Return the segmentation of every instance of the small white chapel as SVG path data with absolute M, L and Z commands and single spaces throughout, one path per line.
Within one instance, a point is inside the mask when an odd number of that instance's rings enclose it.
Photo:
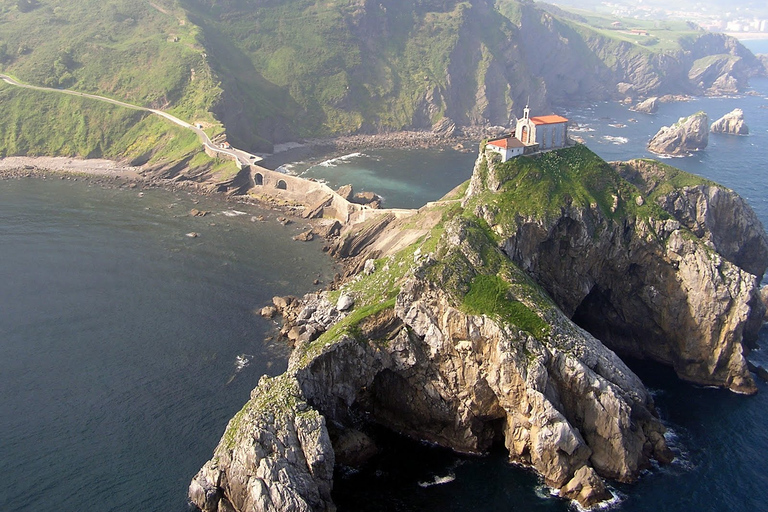
M 560 148 L 566 146 L 568 141 L 567 130 L 568 119 L 558 115 L 550 115 L 530 117 L 530 108 L 526 105 L 523 115 L 517 122 L 515 131 L 509 136 L 487 142 L 486 149 L 500 154 L 503 162 L 519 155 Z

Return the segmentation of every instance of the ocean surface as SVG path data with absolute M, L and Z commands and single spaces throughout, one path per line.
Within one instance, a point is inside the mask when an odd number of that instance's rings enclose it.
M 275 295 L 301 294 L 311 289 L 314 278 L 327 282 L 335 270 L 318 242 L 303 243 L 291 240 L 301 225 L 281 226 L 273 214 L 242 205 L 201 199 L 179 192 L 105 189 L 88 183 L 51 179 L 0 180 L 0 467 L 5 468 L 0 494 L 0 511 L 188 511 L 186 494 L 190 479 L 211 455 L 229 419 L 243 406 L 261 374 L 280 374 L 286 367 L 288 348 L 266 340 L 275 326 L 255 313 Z M 204 217 L 189 217 L 191 208 L 212 212 Z
M 275 326 L 254 313 L 274 295 L 300 294 L 313 288 L 314 278 L 327 282 L 336 270 L 317 242 L 297 243 L 289 238 L 303 227 L 298 223 L 281 227 L 273 213 L 176 192 L 107 189 L 82 181 L 28 179 L 0 181 L 0 464 L 5 473 L 0 492 L 0 511 L 187 511 L 186 492 L 189 481 L 211 455 L 229 419 L 243 406 L 261 374 L 278 374 L 286 367 L 287 349 L 268 340 Z M 618 500 L 609 508 L 622 511 L 764 511 L 768 502 L 768 386 L 760 382 L 758 396 L 746 397 L 680 383 L 667 368 L 634 361 L 630 363 L 652 391 L 678 457 L 671 466 L 650 471 L 635 485 L 613 485 Z M 532 472 L 508 464 L 501 451 L 482 457 L 460 457 L 446 451 L 379 433 L 391 442 L 385 452 L 366 470 L 339 476 L 334 495 L 341 511 L 566 511 L 574 506 L 553 497 Z M 664 161 L 725 184 L 745 196 L 766 226 L 768 217 L 768 80 L 753 80 L 755 95 L 665 104 L 654 117 L 633 113 L 616 103 L 602 103 L 563 113 L 580 124 L 577 134 L 596 152 L 608 160 L 650 156 L 644 145 L 657 128 L 701 109 L 714 119 L 736 107 L 744 109 L 750 137 L 711 136 L 709 148 L 695 156 Z M 447 150 L 372 150 L 328 162 L 329 157 L 296 164 L 293 169 L 336 185 L 349 184 L 383 194 L 387 206 L 419 207 L 469 178 L 476 153 Z M 768 331 L 760 337 L 766 349 L 752 354 L 759 363 L 768 364 Z M 191 208 L 212 212 L 204 217 L 189 217 Z

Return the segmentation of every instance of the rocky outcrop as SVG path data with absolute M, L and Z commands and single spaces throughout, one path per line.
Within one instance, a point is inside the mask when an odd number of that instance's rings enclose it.
M 330 511 L 335 510 L 330 494 L 334 467 L 334 455 L 324 418 L 306 403 L 295 380 L 286 375 L 271 379 L 264 376 L 253 391 L 249 402 L 229 423 L 225 433 L 211 460 L 206 463 L 190 484 L 189 498 L 197 507 L 206 512 L 240 511 L 283 512 L 288 510 L 300 512 Z
M 711 132 L 716 133 L 722 133 L 736 135 L 749 135 L 749 130 L 744 121 L 744 115 L 741 109 L 737 108 L 715 121 L 710 128 Z
M 638 163 L 625 165 L 622 172 L 640 174 L 659 185 L 646 195 L 606 168 L 599 171 L 605 188 L 596 198 L 554 206 L 546 216 L 519 214 L 502 224 L 498 213 L 479 204 L 477 210 L 504 240 L 504 251 L 544 287 L 563 311 L 615 350 L 623 354 L 656 360 L 672 366 L 681 378 L 702 384 L 721 386 L 743 393 L 757 392 L 744 356 L 745 346 L 755 340 L 763 313 L 757 297 L 758 283 L 768 263 L 768 252 L 764 230 L 749 207 L 730 191 L 682 173 L 676 179 L 689 181 L 692 187 L 669 187 L 672 167 Z M 573 158 L 590 159 L 585 148 L 575 148 Z M 653 210 L 662 205 L 669 213 Z M 622 221 L 611 220 L 620 212 Z M 595 160 L 595 173 L 602 166 Z
M 708 143 L 708 119 L 706 113 L 699 112 L 686 118 L 680 118 L 675 125 L 662 127 L 650 141 L 647 148 L 654 153 L 668 155 L 687 155 L 691 152 L 705 149 Z
M 634 106 L 631 110 L 638 112 L 650 114 L 657 113 L 660 102 L 658 97 L 651 97 L 641 102 Z
M 607 343 L 622 352 L 671 364 L 683 378 L 748 393 L 755 390 L 743 356 L 743 340 L 754 333 L 754 318 L 765 315 L 753 271 L 761 274 L 768 264 L 766 235 L 736 194 L 708 182 L 644 161 L 610 166 L 579 145 L 533 158 L 524 157 L 499 165 L 480 157 L 462 206 L 435 204 L 406 219 L 389 219 L 341 234 L 336 252 L 356 259 L 352 266 L 361 270 L 336 291 L 310 294 L 301 299 L 274 299 L 285 323 L 282 330 L 296 343 L 285 375 L 262 379 L 245 408 L 232 420 L 213 455 L 190 485 L 190 499 L 205 511 L 331 510 L 331 476 L 337 449 L 346 465 L 362 460 L 349 451 L 359 448 L 367 458 L 377 450 L 360 430 L 372 422 L 408 436 L 463 452 L 481 453 L 502 442 L 512 461 L 531 467 L 562 496 L 589 507 L 610 497 L 604 478 L 633 483 L 654 458 L 662 464 L 672 459 L 649 392 Z M 399 232 L 423 228 L 429 236 L 418 236 L 407 246 L 385 254 L 374 238 L 394 238 Z

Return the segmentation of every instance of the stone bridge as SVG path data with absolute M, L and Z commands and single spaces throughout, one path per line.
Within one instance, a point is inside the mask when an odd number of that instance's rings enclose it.
M 264 197 L 301 205 L 305 207 L 303 215 L 306 218 L 336 218 L 345 225 L 356 224 L 381 215 L 393 214 L 397 217 L 403 217 L 415 214 L 417 210 L 401 209 L 376 209 L 347 200 L 325 184 L 312 180 L 289 175 L 255 165 L 249 165 L 248 169 L 250 182 L 247 194 L 257 197 Z

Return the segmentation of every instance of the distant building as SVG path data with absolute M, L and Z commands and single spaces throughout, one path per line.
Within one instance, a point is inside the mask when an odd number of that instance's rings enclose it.
M 524 113 L 523 118 L 519 119 L 516 126 L 515 135 L 524 145 L 538 145 L 539 149 L 542 150 L 564 147 L 567 143 L 567 127 L 568 119 L 558 115 L 553 115 L 530 117 L 530 109 L 526 106 Z
M 565 147 L 568 142 L 567 127 L 568 119 L 558 115 L 553 115 L 530 117 L 530 110 L 527 105 L 524 110 L 523 118 L 518 120 L 515 131 L 509 136 L 488 141 L 485 150 L 494 152 L 500 155 L 503 162 L 520 155 Z

